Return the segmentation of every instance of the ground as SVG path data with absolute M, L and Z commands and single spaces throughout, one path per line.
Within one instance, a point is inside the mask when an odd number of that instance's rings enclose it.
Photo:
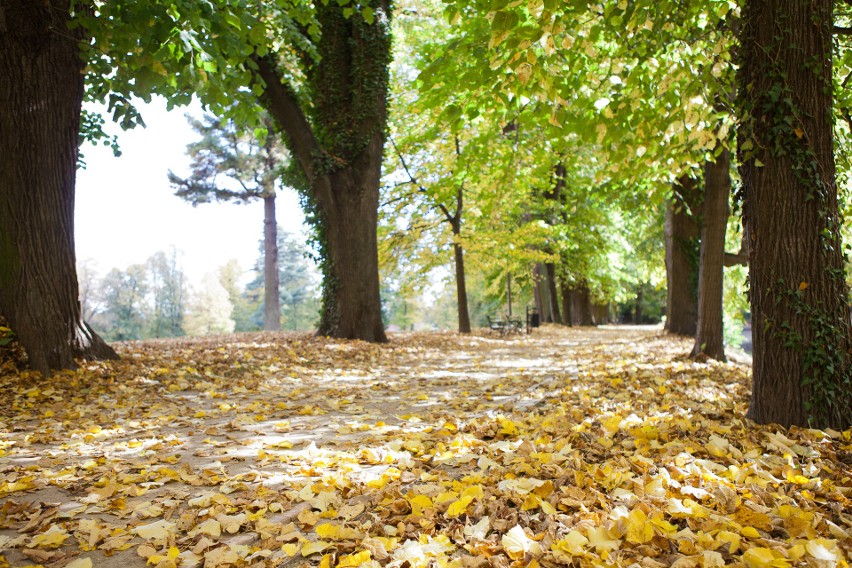
M 47 379 L 4 365 L 0 375 L 0 566 L 140 567 L 145 566 L 496 566 L 619 565 L 696 567 L 847 566 L 852 556 L 852 433 L 760 427 L 746 420 L 749 366 L 744 363 L 695 363 L 685 358 L 692 345 L 651 328 L 571 329 L 547 326 L 526 335 L 393 334 L 389 346 L 321 339 L 312 336 L 264 333 L 118 344 L 122 361 L 91 364 Z

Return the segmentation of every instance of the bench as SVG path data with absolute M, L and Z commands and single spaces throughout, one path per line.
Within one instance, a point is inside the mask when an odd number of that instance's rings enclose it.
M 517 319 L 513 319 L 506 317 L 499 319 L 487 316 L 487 320 L 489 325 L 490 330 L 498 332 L 501 336 L 507 333 L 521 333 L 523 330 L 523 322 Z

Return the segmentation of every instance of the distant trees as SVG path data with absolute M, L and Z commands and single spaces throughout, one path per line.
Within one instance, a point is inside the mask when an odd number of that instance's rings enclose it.
M 180 262 L 180 252 L 174 248 L 168 252 L 158 251 L 145 262 L 111 270 L 100 278 L 92 260 L 82 261 L 78 270 L 81 275 L 81 309 L 109 342 L 150 338 L 260 330 L 264 328 L 264 248 L 261 240 L 260 257 L 254 269 L 254 278 L 245 284 L 246 273 L 234 259 L 205 276 L 199 288 L 195 289 L 189 284 Z M 279 231 L 278 244 L 281 285 L 279 289 L 283 327 L 292 331 L 315 329 L 319 311 L 318 284 L 316 274 L 305 254 L 304 247 L 289 233 Z
M 233 120 L 206 115 L 202 121 L 188 118 L 192 127 L 202 138 L 188 145 L 187 150 L 190 157 L 192 170 L 189 177 L 183 179 L 170 171 L 168 176 L 177 196 L 195 205 L 214 201 L 229 201 L 240 203 L 262 200 L 264 204 L 264 245 L 263 274 L 265 291 L 263 327 L 267 330 L 280 330 L 279 275 L 276 229 L 277 225 L 275 199 L 285 168 L 290 164 L 289 155 L 269 117 L 264 114 L 262 120 L 265 128 L 255 132 L 242 128 Z

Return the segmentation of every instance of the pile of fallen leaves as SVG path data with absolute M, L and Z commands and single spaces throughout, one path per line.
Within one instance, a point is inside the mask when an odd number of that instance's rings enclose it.
M 542 328 L 532 335 L 507 338 L 445 334 L 397 335 L 385 346 L 282 334 L 244 334 L 197 339 L 151 341 L 119 345 L 122 361 L 94 364 L 47 379 L 25 372 L 0 375 L 0 566 L 206 566 L 410 566 L 563 566 L 718 567 L 848 566 L 852 549 L 852 433 L 756 426 L 745 419 L 749 370 L 746 365 L 692 362 L 682 357 L 690 346 L 648 330 Z

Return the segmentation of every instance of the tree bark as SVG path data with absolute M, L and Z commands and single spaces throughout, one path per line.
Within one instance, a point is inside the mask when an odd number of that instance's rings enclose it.
M 849 363 L 852 340 L 838 208 L 833 147 L 832 94 L 832 0 L 750 0 L 745 2 L 738 77 L 738 150 L 744 193 L 744 223 L 749 242 L 750 289 L 754 354 L 752 394 L 748 416 L 757 422 L 842 429 L 852 426 L 852 381 Z
M 535 263 L 533 270 L 534 294 L 536 306 L 540 315 L 540 323 L 553 323 L 551 308 L 552 306 L 549 295 L 549 289 L 546 282 L 547 276 L 545 266 L 540 263 Z
M 81 28 L 69 31 L 70 1 L 57 0 L 36 3 L 19 0 L 4 1 L 0 15 L 0 109 L 0 275 L 0 310 L 26 351 L 31 368 L 46 374 L 53 370 L 75 368 L 74 358 L 117 358 L 116 354 L 81 318 L 75 262 L 73 214 L 80 116 L 83 93 L 83 63 L 77 43 L 83 39 Z
M 346 17 L 344 8 L 335 2 L 318 4 L 316 14 L 322 31 L 316 46 L 318 60 L 307 67 L 310 106 L 303 107 L 295 91 L 284 80 L 276 60 L 269 56 L 254 56 L 252 60 L 265 87 L 262 101 L 288 139 L 289 145 L 309 185 L 309 199 L 324 262 L 323 309 L 318 333 L 327 336 L 381 342 L 387 341 L 382 322 L 379 286 L 377 240 L 377 212 L 383 148 L 387 121 L 388 67 L 390 59 L 390 6 L 388 0 L 370 0 L 362 4 L 374 10 L 375 23 L 366 23 L 359 11 Z
M 553 323 L 562 324 L 563 320 L 560 313 L 559 298 L 557 287 L 555 264 L 551 263 L 546 263 L 545 265 L 547 288 L 548 286 L 548 294 Z
M 566 326 L 573 326 L 573 316 L 571 302 L 571 289 L 562 279 L 560 288 L 562 305 L 562 311 L 563 321 Z
M 673 334 L 692 336 L 696 334 L 697 312 L 698 257 L 698 240 L 700 236 L 700 221 L 698 213 L 698 204 L 700 196 L 696 181 L 685 176 L 679 180 L 674 189 L 674 195 L 666 212 L 665 233 L 667 289 L 667 304 L 665 329 Z
M 715 161 L 705 163 L 705 187 L 700 252 L 697 329 L 691 357 L 704 356 L 721 361 L 726 361 L 723 338 L 723 289 L 725 236 L 729 211 L 728 202 L 731 188 L 730 167 L 730 153 L 726 148 L 717 156 Z
M 589 290 L 587 284 L 583 283 L 571 290 L 571 311 L 573 319 L 572 324 L 580 326 L 590 326 L 594 325 L 592 314 L 592 309 Z
M 460 235 L 460 221 L 452 224 L 454 239 L 453 243 L 455 267 L 455 275 L 457 294 L 458 330 L 461 333 L 470 333 L 471 329 L 466 288 L 464 260 L 464 251 L 461 243 L 459 239 Z
M 273 187 L 271 192 L 265 193 L 263 198 L 264 208 L 264 330 L 277 331 L 281 328 L 280 316 L 281 312 L 280 306 L 279 259 L 277 223 L 276 216 L 276 198 Z

